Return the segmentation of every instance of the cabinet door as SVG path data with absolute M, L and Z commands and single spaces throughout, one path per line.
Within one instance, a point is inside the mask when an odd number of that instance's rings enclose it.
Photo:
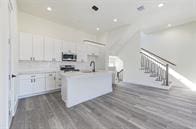
M 47 91 L 56 89 L 55 75 L 55 73 L 49 73 L 51 74 L 47 74 L 46 77 L 46 89 Z
M 61 88 L 61 77 L 60 73 L 57 72 L 56 75 L 56 88 Z
M 46 37 L 45 38 L 45 46 L 44 55 L 44 59 L 47 61 L 53 61 L 54 57 L 54 39 Z
M 71 53 L 75 54 L 76 52 L 76 44 L 73 42 L 71 42 L 63 41 L 63 52 L 66 53 Z
M 78 43 L 77 48 L 77 61 L 80 62 L 87 62 L 87 48 L 86 44 L 80 43 Z
M 42 36 L 34 35 L 33 38 L 33 54 L 34 60 L 41 61 L 45 60 L 44 59 L 44 38 Z
M 19 96 L 24 96 L 32 94 L 33 90 L 33 84 L 34 86 L 33 82 L 33 79 L 23 79 L 25 80 L 20 80 Z
M 94 53 L 93 54 L 97 56 L 99 55 L 99 51 L 100 47 L 96 46 L 93 46 L 93 51 Z
M 32 37 L 33 39 L 32 34 L 28 33 L 25 33 L 21 32 L 20 34 L 19 41 L 20 39 L 19 44 L 19 51 L 20 55 L 19 60 L 32 60 L 32 43 L 33 45 L 32 41 L 33 43 L 32 39 Z
M 87 45 L 88 51 L 87 49 L 88 55 L 94 55 L 98 56 L 99 54 L 99 47 L 98 47 L 94 45 Z
M 35 78 L 34 83 L 33 92 L 36 93 L 42 92 L 45 91 L 45 87 L 46 89 L 45 84 L 45 78 Z
M 61 61 L 62 59 L 62 41 L 60 40 L 54 40 L 54 56 L 56 61 Z
M 92 55 L 93 53 L 92 45 L 88 45 L 87 43 L 86 47 L 87 45 L 87 53 L 88 55 Z

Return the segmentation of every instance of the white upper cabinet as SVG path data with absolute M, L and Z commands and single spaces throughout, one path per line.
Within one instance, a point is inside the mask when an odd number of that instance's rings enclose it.
M 98 56 L 99 54 L 99 47 L 94 45 L 89 45 L 87 44 L 88 55 L 94 55 Z
M 98 46 L 86 44 L 82 42 L 77 44 L 74 42 L 63 41 L 56 39 L 48 37 L 38 36 L 40 35 L 34 35 L 29 33 L 25 33 L 21 32 L 20 35 L 19 40 L 20 38 L 19 54 L 20 52 L 19 60 L 25 60 L 30 61 L 28 60 L 35 61 L 62 61 L 62 52 L 65 54 L 77 54 L 77 61 L 80 62 L 86 62 L 88 58 L 87 59 L 88 55 L 99 56 L 99 51 L 100 47 Z
M 54 59 L 54 39 L 47 37 L 45 37 L 45 43 L 44 41 L 45 46 L 44 49 L 45 47 L 44 52 L 44 60 L 47 61 L 53 61 Z
M 19 46 L 19 51 L 20 55 L 19 56 L 19 60 L 32 60 L 32 54 L 33 52 L 32 53 L 33 48 L 32 50 L 33 44 L 33 39 L 32 41 L 33 37 L 32 34 L 28 33 L 22 33 L 21 31 L 20 36 L 19 41 L 20 39 Z
M 56 61 L 61 61 L 62 59 L 61 60 L 62 56 L 62 41 L 60 40 L 55 39 L 54 42 L 54 56 Z
M 78 43 L 77 46 L 77 61 L 80 62 L 87 62 L 87 45 L 83 43 Z
M 44 38 L 43 37 L 38 35 L 34 35 L 33 38 L 33 60 L 39 61 L 43 61 L 44 59 Z
M 76 44 L 73 42 L 71 42 L 63 41 L 63 53 L 71 53 L 75 54 L 76 52 Z
M 61 61 L 62 47 L 62 41 L 60 40 L 55 39 L 47 37 L 45 37 L 45 54 L 44 52 L 45 58 L 43 58 L 47 61 Z

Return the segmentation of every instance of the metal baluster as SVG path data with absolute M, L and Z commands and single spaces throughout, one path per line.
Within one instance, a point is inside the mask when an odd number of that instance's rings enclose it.
M 161 85 L 166 85 L 166 79 L 165 74 L 166 76 L 166 70 L 164 68 L 163 72 L 164 70 L 163 77 L 163 84 Z
M 154 62 L 152 64 L 152 75 L 151 73 L 150 77 L 156 77 L 156 66 Z
M 142 53 L 141 58 L 141 70 L 144 70 L 144 55 Z
M 150 61 L 147 57 L 147 73 L 150 73 Z
M 165 76 L 166 82 L 166 86 L 169 86 L 169 64 L 166 64 L 166 72 Z
M 148 73 L 148 60 L 146 56 L 145 59 L 145 73 Z
M 158 66 L 158 70 L 157 73 L 158 77 L 157 77 L 156 81 L 161 81 L 161 68 L 162 67 Z

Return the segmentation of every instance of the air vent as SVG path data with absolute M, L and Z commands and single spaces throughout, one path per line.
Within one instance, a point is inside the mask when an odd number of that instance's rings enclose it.
M 92 9 L 95 11 L 98 11 L 100 9 L 98 7 L 94 5 L 93 7 L 92 5 Z
M 143 11 L 145 9 L 144 6 L 140 6 L 136 9 L 139 11 Z

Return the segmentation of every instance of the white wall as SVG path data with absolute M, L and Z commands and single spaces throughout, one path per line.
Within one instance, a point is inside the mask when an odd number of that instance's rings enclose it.
M 0 111 L 0 128 L 3 129 L 7 129 L 8 127 L 8 55 L 8 19 L 8 0 L 0 0 L 0 14 L 1 18 L 0 23 L 0 106 L 1 104 Z
M 128 40 L 127 41 L 125 45 L 125 46 L 122 47 L 120 52 L 118 56 L 119 56 L 121 60 L 122 59 L 124 65 L 124 69 L 123 80 L 126 82 L 132 82 L 130 83 L 137 82 L 139 78 L 140 79 L 141 79 L 139 71 L 140 65 L 140 58 L 139 54 L 140 48 L 140 33 L 138 32 L 136 33 Z
M 140 69 L 139 71 L 140 65 L 140 47 L 146 48 L 156 54 L 157 54 L 166 59 L 177 64 L 177 67 L 171 67 L 176 71 L 183 76 L 178 76 L 178 80 L 171 78 L 173 85 L 183 85 L 181 84 L 189 85 L 190 88 L 194 84 L 196 84 L 196 60 L 194 59 L 196 47 L 196 22 L 192 22 L 180 26 L 174 27 L 160 31 L 146 34 L 138 32 L 130 34 L 130 31 L 134 32 L 131 26 L 126 26 L 116 29 L 112 31 L 107 33 L 107 42 L 112 47 L 108 47 L 109 55 L 114 55 L 118 56 L 123 60 L 125 72 L 124 70 L 124 81 L 127 82 L 140 84 L 145 85 L 155 86 L 158 84 L 154 80 L 149 78 L 149 75 L 144 74 Z M 120 51 L 112 53 L 117 45 Z M 135 30 L 140 29 L 136 27 Z M 190 82 L 192 80 L 193 84 Z
M 161 56 L 162 57 L 167 59 L 177 64 L 177 67 L 174 67 L 175 70 L 182 75 L 196 84 L 196 62 L 195 58 L 196 44 L 196 22 L 192 22 L 187 24 L 186 24 L 161 31 L 147 34 L 142 34 L 141 43 L 141 47 L 145 48 Z
M 22 32 L 27 32 L 40 35 L 43 35 L 55 38 L 64 40 L 66 41 L 81 42 L 85 39 L 94 40 L 96 40 L 96 36 L 88 33 L 86 33 L 83 31 L 72 28 L 71 27 L 58 24 L 55 23 L 39 17 L 28 14 L 23 12 L 19 12 L 18 15 L 18 21 L 19 31 Z

